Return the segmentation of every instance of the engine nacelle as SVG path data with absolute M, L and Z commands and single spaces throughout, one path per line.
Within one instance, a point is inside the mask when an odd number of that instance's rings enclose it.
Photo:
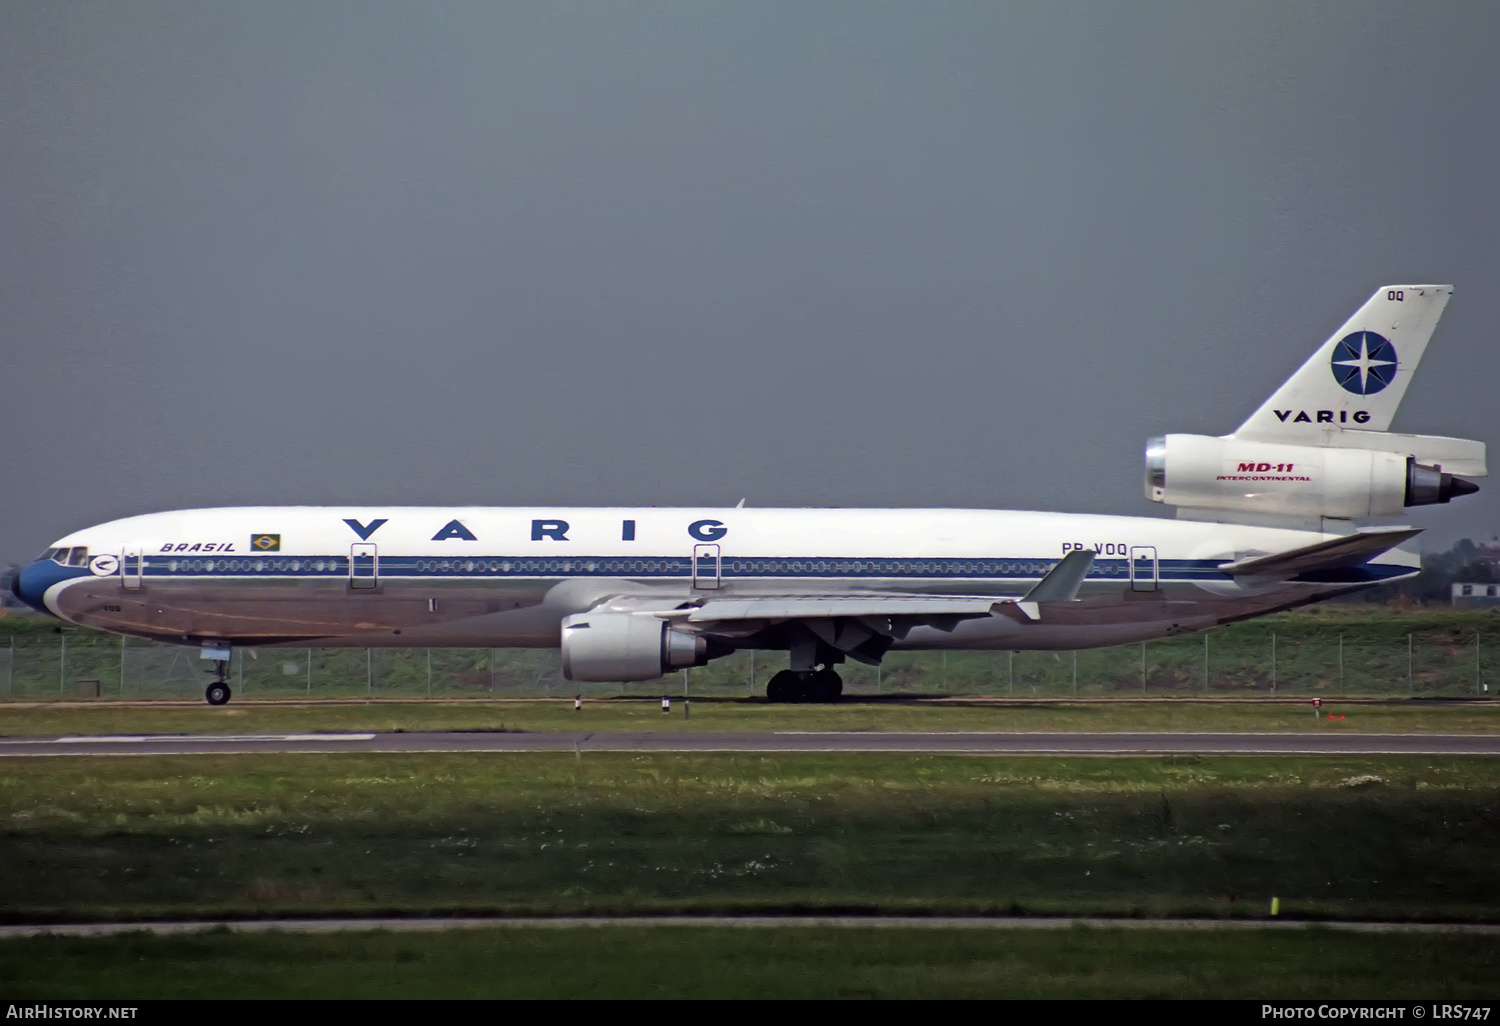
M 710 656 L 708 642 L 700 636 L 673 629 L 664 621 L 652 616 L 638 616 L 627 613 L 604 612 L 575 614 L 564 618 L 561 629 L 561 654 L 563 674 L 568 680 L 586 682 L 615 682 L 653 680 L 670 671 L 705 664 Z
M 1310 518 L 1351 518 L 1399 514 L 1406 507 L 1443 503 L 1478 490 L 1478 486 L 1400 453 L 1363 449 L 1310 446 L 1193 435 L 1175 434 L 1150 439 L 1147 444 L 1145 494 L 1152 501 L 1190 508 Z

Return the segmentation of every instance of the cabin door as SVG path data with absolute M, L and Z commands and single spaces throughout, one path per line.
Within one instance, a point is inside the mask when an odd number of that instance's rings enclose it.
M 1130 585 L 1133 592 L 1151 592 L 1158 590 L 1159 580 L 1159 564 L 1156 547 L 1152 546 L 1131 546 L 1130 551 Z
M 142 586 L 142 581 L 144 561 L 144 552 L 141 546 L 126 547 L 122 554 L 120 574 L 121 578 L 122 588 L 126 590 L 139 590 Z
M 720 546 L 716 543 L 702 543 L 694 545 L 692 559 L 692 588 L 699 590 L 714 590 L 719 588 L 721 583 L 722 562 Z
M 351 547 L 351 552 L 349 568 L 350 587 L 356 589 L 375 589 L 378 582 L 378 559 L 377 546 L 373 543 L 354 543 Z

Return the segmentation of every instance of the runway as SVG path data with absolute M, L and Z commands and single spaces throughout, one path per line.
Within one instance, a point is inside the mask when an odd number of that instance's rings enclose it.
M 1500 734 L 1209 733 L 1137 732 L 1085 733 L 1051 732 L 559 732 L 455 731 L 451 732 L 327 733 L 247 735 L 155 735 L 0 738 L 0 757 L 271 754 L 276 753 L 500 753 L 525 752 L 830 753 L 834 752 L 1021 755 L 1500 755 Z

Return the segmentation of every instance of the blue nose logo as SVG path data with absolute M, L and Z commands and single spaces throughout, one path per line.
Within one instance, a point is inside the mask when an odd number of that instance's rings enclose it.
M 1372 331 L 1362 331 L 1350 334 L 1337 342 L 1332 356 L 1331 367 L 1335 379 L 1342 388 L 1354 394 L 1363 396 L 1378 393 L 1393 382 L 1398 365 L 1397 353 L 1388 339 Z

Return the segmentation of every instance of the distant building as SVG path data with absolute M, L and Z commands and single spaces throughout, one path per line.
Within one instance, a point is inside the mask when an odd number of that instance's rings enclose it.
M 1500 540 L 1493 538 L 1476 545 L 1476 557 L 1478 561 L 1487 564 L 1493 571 L 1500 572 Z
M 1500 604 L 1500 584 L 1488 583 L 1453 583 L 1451 587 L 1451 603 L 1456 606 L 1463 605 Z

